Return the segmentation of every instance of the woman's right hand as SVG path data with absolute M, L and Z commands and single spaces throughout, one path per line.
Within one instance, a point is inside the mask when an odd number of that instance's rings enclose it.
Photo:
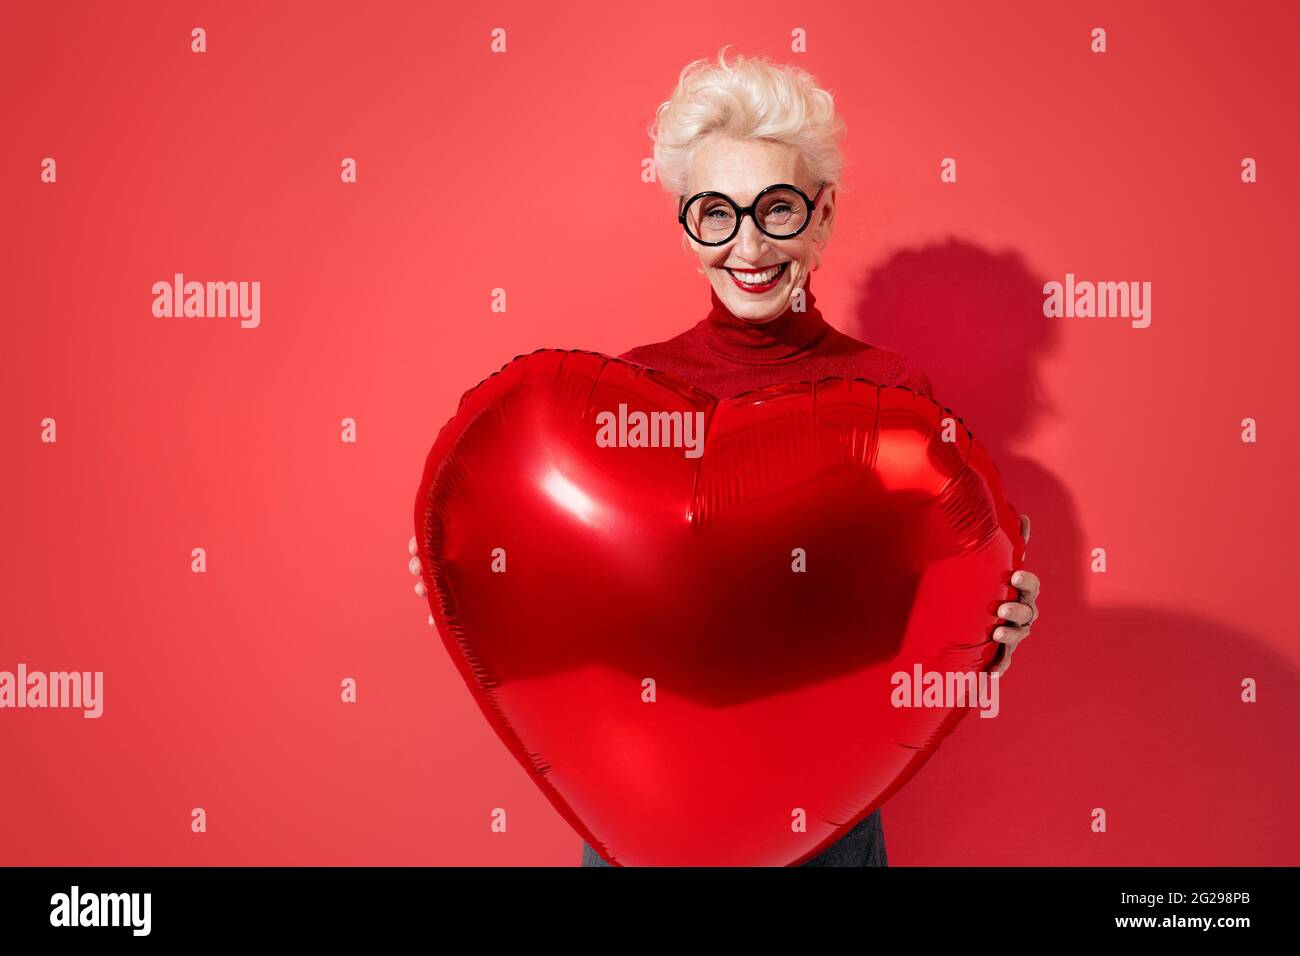
M 418 549 L 416 537 L 412 536 L 408 545 L 408 550 L 411 556 L 408 566 L 409 571 L 417 578 L 414 588 L 416 594 L 422 598 L 427 597 L 427 589 L 421 577 L 422 568 L 417 553 Z M 428 625 L 434 625 L 434 618 L 431 613 L 428 618 Z

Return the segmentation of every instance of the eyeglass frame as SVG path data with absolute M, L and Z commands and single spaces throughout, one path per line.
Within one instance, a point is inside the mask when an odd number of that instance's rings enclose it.
M 750 205 L 742 208 L 730 196 L 718 191 L 706 191 L 693 195 L 679 206 L 678 220 L 692 241 L 704 246 L 718 246 L 730 242 L 738 235 L 744 215 L 749 214 L 757 229 L 770 238 L 781 240 L 794 238 L 803 232 L 812 220 L 816 207 L 825 188 L 830 183 L 822 182 L 814 198 L 810 199 L 804 191 L 795 185 L 786 183 L 775 183 L 761 190 Z M 803 199 L 807 206 L 807 215 L 803 224 L 793 233 L 779 236 L 769 233 L 758 220 L 755 214 L 757 206 L 764 195 L 775 189 L 792 189 Z M 686 224 L 686 210 L 697 200 L 707 196 L 717 196 L 727 201 L 737 214 L 734 230 L 726 239 L 714 242 L 701 240 L 691 233 Z

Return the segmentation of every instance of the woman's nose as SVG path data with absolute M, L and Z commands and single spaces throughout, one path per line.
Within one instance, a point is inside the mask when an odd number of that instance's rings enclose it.
M 759 230 L 751 215 L 747 215 L 742 218 L 738 235 L 736 239 L 736 249 L 747 262 L 757 263 L 769 238 Z

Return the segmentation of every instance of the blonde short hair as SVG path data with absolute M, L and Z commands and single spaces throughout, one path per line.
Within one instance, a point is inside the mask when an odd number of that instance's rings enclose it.
M 719 52 L 716 65 L 707 59 L 694 60 L 681 71 L 675 90 L 659 107 L 648 131 L 653 141 L 656 175 L 663 188 L 675 198 L 686 193 L 689 168 L 695 152 L 708 136 L 718 132 L 737 139 L 763 139 L 786 144 L 800 151 L 814 183 L 838 183 L 845 163 L 839 144 L 846 131 L 846 123 L 837 113 L 831 92 L 819 87 L 811 75 L 797 66 L 773 63 L 769 58 L 737 55 L 732 63 L 725 62 L 726 44 Z

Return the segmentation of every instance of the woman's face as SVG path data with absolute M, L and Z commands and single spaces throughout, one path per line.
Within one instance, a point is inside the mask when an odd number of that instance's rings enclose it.
M 759 325 L 783 314 L 790 306 L 795 290 L 802 288 L 809 273 L 820 267 L 822 249 L 830 239 L 836 189 L 826 186 L 806 228 L 792 239 L 773 239 L 758 230 L 751 215 L 743 216 L 738 234 L 723 246 L 707 246 L 685 236 L 719 298 L 736 317 Z M 721 191 L 742 207 L 750 205 L 759 191 L 775 183 L 793 184 L 814 199 L 820 184 L 811 182 L 800 155 L 793 147 L 769 141 L 738 140 L 716 134 L 708 138 L 694 156 L 688 180 L 687 198 L 704 191 Z M 730 270 L 754 271 L 776 266 L 784 269 L 770 288 L 745 289 Z

